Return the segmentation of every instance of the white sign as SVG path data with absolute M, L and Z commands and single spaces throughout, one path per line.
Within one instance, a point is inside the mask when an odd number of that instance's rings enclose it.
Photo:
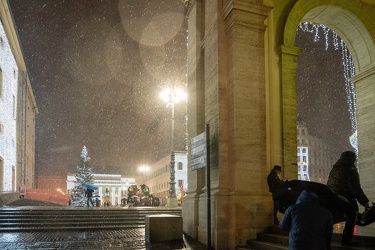
M 206 156 L 206 134 L 205 132 L 198 135 L 191 140 L 191 158 L 192 170 L 196 170 L 201 168 L 206 167 L 207 163 Z

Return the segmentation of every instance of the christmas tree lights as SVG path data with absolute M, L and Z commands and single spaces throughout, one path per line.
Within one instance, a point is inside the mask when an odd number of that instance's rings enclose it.
M 351 130 L 352 134 L 349 139 L 351 144 L 355 150 L 356 153 L 358 153 L 357 128 L 356 111 L 357 113 L 356 100 L 356 95 L 354 90 L 355 86 L 350 80 L 355 74 L 355 69 L 353 61 L 349 51 L 344 41 L 332 30 L 324 25 L 320 24 L 315 24 L 307 22 L 304 22 L 299 24 L 298 30 L 305 32 L 313 33 L 314 37 L 313 41 L 317 42 L 321 40 L 320 34 L 324 34 L 325 44 L 325 50 L 329 50 L 328 49 L 330 45 L 336 50 L 341 50 L 343 69 L 344 67 L 345 90 L 346 90 L 348 110 L 351 123 Z

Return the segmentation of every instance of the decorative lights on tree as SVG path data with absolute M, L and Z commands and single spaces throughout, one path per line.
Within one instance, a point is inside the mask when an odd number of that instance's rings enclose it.
M 351 144 L 355 150 L 356 154 L 358 153 L 357 129 L 356 112 L 356 95 L 354 89 L 354 84 L 350 80 L 355 74 L 355 69 L 352 58 L 348 49 L 344 41 L 340 39 L 336 32 L 325 26 L 321 24 L 320 25 L 307 22 L 299 24 L 298 30 L 302 30 L 303 32 L 307 32 L 314 33 L 314 37 L 313 41 L 317 43 L 320 39 L 320 29 L 323 32 L 325 41 L 325 50 L 329 49 L 330 43 L 330 33 L 332 37 L 332 44 L 335 50 L 341 49 L 342 63 L 344 68 L 344 72 L 345 86 L 347 98 L 348 109 L 351 122 L 351 130 L 352 134 L 349 139 Z
M 80 162 L 77 166 L 77 172 L 75 175 L 74 187 L 72 191 L 73 199 L 73 203 L 71 204 L 78 206 L 82 206 L 86 203 L 85 194 L 86 189 L 84 185 L 91 182 L 93 178 L 92 170 L 89 164 L 90 157 L 88 155 L 88 151 L 86 147 L 87 146 L 84 146 L 81 152 L 80 158 Z

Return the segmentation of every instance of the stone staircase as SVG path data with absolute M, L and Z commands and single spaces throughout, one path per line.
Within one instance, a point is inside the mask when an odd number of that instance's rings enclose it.
M 97 208 L 61 207 L 50 207 L 46 208 L 40 207 L 29 207 L 20 209 L 14 208 L 0 209 L 0 232 L 38 230 L 91 230 L 139 228 L 145 227 L 145 215 L 163 214 L 181 215 L 181 208 L 112 208 Z
M 269 227 L 267 232 L 258 234 L 257 239 L 248 241 L 246 246 L 241 247 L 237 247 L 236 250 L 270 250 L 288 250 L 288 233 L 284 232 L 280 228 L 276 226 L 271 226 L 273 227 Z M 361 244 L 357 247 L 344 247 L 340 245 L 342 235 L 334 233 L 332 239 L 332 245 L 331 243 L 332 250 L 358 249 L 375 249 L 375 238 L 373 237 L 359 236 L 355 236 L 355 240 Z

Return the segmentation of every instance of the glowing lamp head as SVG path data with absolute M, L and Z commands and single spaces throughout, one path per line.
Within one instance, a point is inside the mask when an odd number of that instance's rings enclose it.
M 174 87 L 173 89 L 169 88 L 164 89 L 160 94 L 160 96 L 164 101 L 168 105 L 172 105 L 179 102 L 179 101 L 187 99 L 186 98 L 186 94 L 182 89 Z

